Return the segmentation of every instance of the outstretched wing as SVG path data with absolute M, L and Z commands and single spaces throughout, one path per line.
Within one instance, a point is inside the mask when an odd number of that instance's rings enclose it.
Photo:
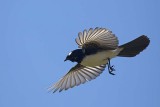
M 66 90 L 70 88 L 73 88 L 75 86 L 79 86 L 77 85 L 84 84 L 86 82 L 91 80 L 94 79 L 101 74 L 104 69 L 105 69 L 106 65 L 97 66 L 93 67 L 89 67 L 89 66 L 87 67 L 79 64 L 78 63 L 75 67 L 71 68 L 71 70 L 63 77 L 56 83 L 48 89 L 51 91 L 56 92 L 58 89 L 60 93 L 62 90 Z
M 84 30 L 82 34 L 82 32 L 79 32 L 78 36 L 75 40 L 76 42 L 79 46 L 79 48 L 86 49 L 91 49 L 89 50 L 96 49 L 116 49 L 118 46 L 118 41 L 117 37 L 113 34 L 112 35 L 112 31 L 109 30 L 104 28 L 98 28 L 98 27 L 94 29 L 90 28 L 87 32 L 87 30 Z

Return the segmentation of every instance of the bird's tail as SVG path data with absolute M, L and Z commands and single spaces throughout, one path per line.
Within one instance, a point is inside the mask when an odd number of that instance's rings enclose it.
M 120 48 L 124 48 L 122 50 L 118 55 L 118 56 L 123 57 L 133 57 L 140 53 L 142 51 L 149 45 L 150 41 L 148 37 L 144 35 L 141 36 L 135 39 L 130 42 L 127 43 L 120 46 L 118 47 Z

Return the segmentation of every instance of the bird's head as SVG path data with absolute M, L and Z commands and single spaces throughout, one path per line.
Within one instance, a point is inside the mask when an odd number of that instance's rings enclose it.
M 81 49 L 77 49 L 73 51 L 72 51 L 69 53 L 64 61 L 71 60 L 69 61 L 76 62 L 80 62 L 81 61 L 83 57 L 83 53 Z

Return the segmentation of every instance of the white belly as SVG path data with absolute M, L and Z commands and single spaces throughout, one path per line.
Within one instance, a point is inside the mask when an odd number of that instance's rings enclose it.
M 93 67 L 94 66 L 98 66 L 104 64 L 106 64 L 108 62 L 108 58 L 110 58 L 110 59 L 117 56 L 121 50 L 122 49 L 118 49 L 114 50 L 102 51 L 95 54 L 86 56 L 82 61 L 81 64 L 85 66 L 89 66 Z

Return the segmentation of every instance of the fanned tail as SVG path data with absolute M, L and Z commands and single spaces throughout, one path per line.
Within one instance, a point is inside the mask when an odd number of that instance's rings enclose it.
M 130 42 L 127 43 L 120 46 L 118 47 L 120 48 L 124 48 L 122 50 L 118 55 L 118 56 L 123 57 L 133 57 L 137 55 L 141 52 L 149 45 L 150 41 L 148 37 L 144 35 L 141 36 L 135 39 Z

